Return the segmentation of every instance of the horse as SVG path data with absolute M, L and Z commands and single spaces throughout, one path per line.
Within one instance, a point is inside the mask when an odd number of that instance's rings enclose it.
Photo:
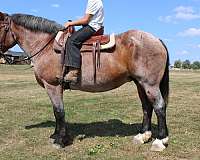
M 144 144 L 152 140 L 151 124 L 152 112 L 154 111 L 157 117 L 158 129 L 158 133 L 157 138 L 152 142 L 151 150 L 156 151 L 162 151 L 167 147 L 169 139 L 166 118 L 166 110 L 168 102 L 169 88 L 169 55 L 166 45 L 158 38 L 149 33 L 138 30 L 130 30 L 115 36 L 116 44 L 114 49 L 106 51 L 106 49 L 101 55 L 101 67 L 96 72 L 96 82 L 83 85 L 82 81 L 87 79 L 87 77 L 89 70 L 82 70 L 80 76 L 79 84 L 73 84 L 69 87 L 73 90 L 77 90 L 89 92 L 102 92 L 114 89 L 121 86 L 121 85 L 131 81 L 136 84 L 143 111 L 143 119 L 141 129 L 138 134 L 133 137 L 134 144 Z M 4 54 L 10 48 L 17 44 L 24 50 L 32 61 L 34 73 L 37 81 L 40 86 L 46 89 L 47 92 L 52 104 L 56 123 L 54 132 L 50 137 L 55 145 L 62 147 L 72 144 L 73 140 L 69 137 L 69 130 L 65 118 L 65 114 L 63 100 L 63 94 L 64 90 L 56 76 L 61 74 L 61 55 L 55 53 L 53 46 L 53 41 L 58 31 L 62 30 L 63 26 L 53 21 L 44 18 L 31 15 L 21 14 L 9 14 L 0 12 L 0 55 Z M 84 61 L 84 56 L 82 56 L 82 60 Z M 88 66 L 90 66 L 90 60 L 89 62 Z

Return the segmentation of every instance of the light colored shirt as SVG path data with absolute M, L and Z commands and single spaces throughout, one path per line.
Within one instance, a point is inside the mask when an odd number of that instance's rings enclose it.
M 86 10 L 86 14 L 88 14 L 93 15 L 93 16 L 88 25 L 92 27 L 95 31 L 97 31 L 103 26 L 104 16 L 104 12 L 102 0 L 88 0 L 88 2 Z

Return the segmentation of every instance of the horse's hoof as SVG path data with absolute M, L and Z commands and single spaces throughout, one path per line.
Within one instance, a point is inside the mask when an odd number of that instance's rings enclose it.
M 56 143 L 52 144 L 53 148 L 58 149 L 58 150 L 64 148 L 62 146 Z
M 50 135 L 51 140 L 52 139 L 56 139 L 59 135 L 58 133 L 52 133 L 54 134 Z
M 56 139 L 51 138 L 49 139 L 50 143 L 54 144 L 55 140 Z
M 134 136 L 133 141 L 134 144 L 139 145 L 144 144 L 144 142 L 142 138 L 142 134 L 139 133 L 138 135 Z
M 133 143 L 139 145 L 143 144 L 147 142 L 151 139 L 152 134 L 151 131 L 146 131 L 146 132 L 142 134 L 140 132 L 138 135 L 134 136 L 133 141 Z
M 52 142 L 52 144 L 56 142 L 54 141 L 58 138 L 58 134 L 54 133 L 50 136 L 50 140 L 49 140 L 51 144 Z
M 167 145 L 168 145 L 168 137 L 166 138 L 161 140 L 157 139 L 152 143 L 151 151 L 161 152 L 161 151 L 165 150 Z
M 55 138 L 52 142 L 53 142 L 53 147 L 58 149 L 62 148 L 66 148 L 65 147 L 70 145 L 73 144 L 73 139 L 70 139 L 72 138 L 68 135 L 67 135 L 63 137 L 61 136 L 56 136 L 56 140 Z

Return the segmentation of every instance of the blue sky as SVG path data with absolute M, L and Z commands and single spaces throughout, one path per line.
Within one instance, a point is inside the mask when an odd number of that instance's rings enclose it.
M 131 29 L 137 29 L 146 31 L 151 33 L 165 41 L 169 50 L 171 63 L 178 59 L 184 60 L 189 59 L 190 61 L 199 60 L 200 62 L 200 0 L 131 0 L 104 0 L 105 16 L 105 30 L 107 34 L 112 33 L 121 33 Z M 88 0 L 72 0 L 74 1 L 66 0 L 2 0 L 0 7 L 0 11 L 5 12 L 9 14 L 18 13 L 32 14 L 32 15 L 44 17 L 49 19 L 54 20 L 62 24 L 69 19 L 73 20 L 81 17 L 84 13 L 87 1 Z M 19 50 L 16 46 L 13 50 Z

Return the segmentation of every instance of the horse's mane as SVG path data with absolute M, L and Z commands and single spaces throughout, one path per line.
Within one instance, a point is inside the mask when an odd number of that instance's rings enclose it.
M 54 21 L 49 20 L 41 17 L 37 17 L 32 15 L 20 14 L 15 14 L 11 15 L 11 18 L 15 24 L 16 23 L 18 25 L 22 26 L 33 31 L 40 31 L 46 33 L 57 33 L 59 30 L 64 29 L 64 26 L 63 26 L 59 24 Z

